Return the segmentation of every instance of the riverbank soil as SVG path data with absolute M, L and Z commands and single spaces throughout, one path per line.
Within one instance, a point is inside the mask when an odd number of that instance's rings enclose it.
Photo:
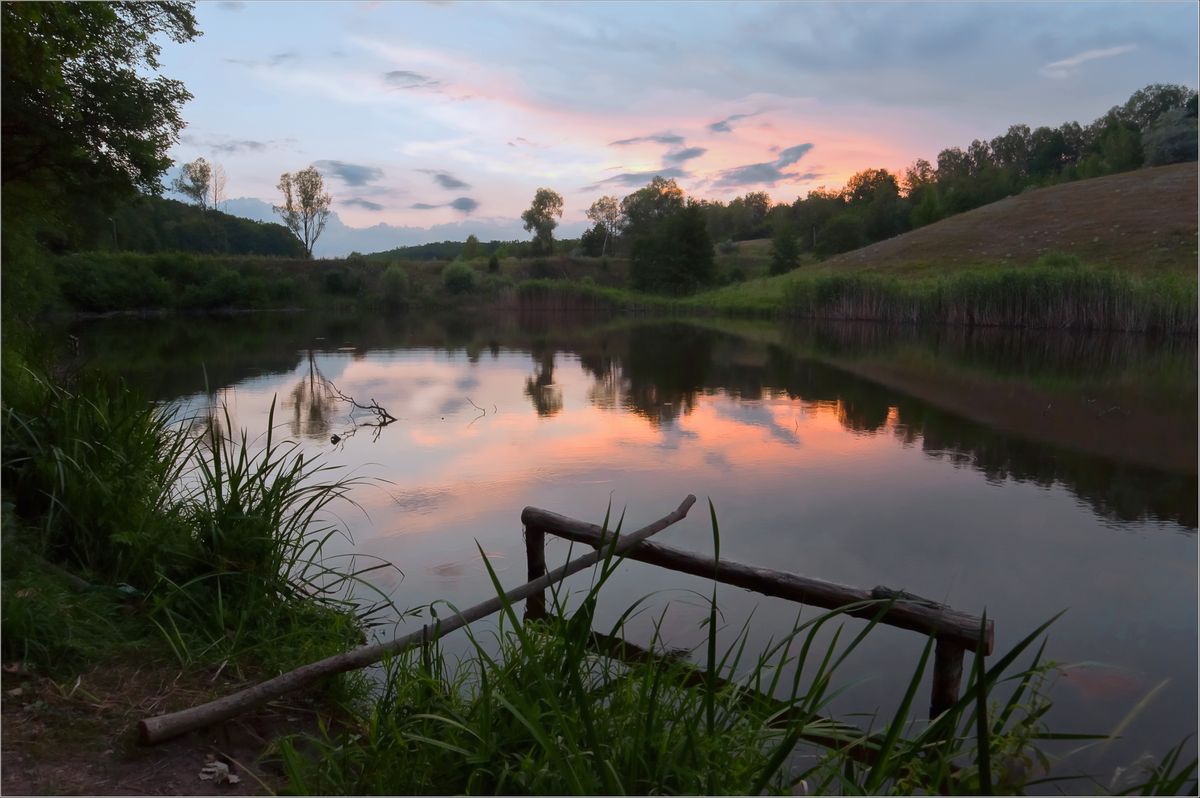
M 285 780 L 274 754 L 279 736 L 317 730 L 320 710 L 302 699 L 271 705 L 233 721 L 152 747 L 138 743 L 137 722 L 145 716 L 181 709 L 224 695 L 243 686 L 218 674 L 187 672 L 169 666 L 114 662 L 96 666 L 64 682 L 28 673 L 16 664 L 6 662 L 1 680 L 3 733 L 0 749 L 0 790 L 3 794 L 122 795 L 244 795 L 272 793 L 282 788 Z M 213 762 L 226 764 L 237 783 L 200 779 L 201 770 Z

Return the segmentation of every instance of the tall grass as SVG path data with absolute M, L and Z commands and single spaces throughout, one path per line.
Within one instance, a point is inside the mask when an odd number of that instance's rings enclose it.
M 1088 269 L 1077 264 L 1042 263 L 1026 268 L 979 268 L 931 278 L 907 279 L 868 273 L 794 278 L 783 287 L 783 311 L 790 315 L 814 318 L 912 323 L 1084 330 L 1159 331 L 1173 333 L 1195 332 L 1197 328 L 1197 282 L 1176 276 L 1135 277 L 1120 271 Z
M 364 567 L 328 554 L 328 543 L 341 532 L 329 510 L 362 481 L 335 477 L 329 468 L 305 459 L 293 442 L 276 442 L 272 428 L 262 441 L 224 432 L 230 425 L 209 423 L 201 436 L 124 388 L 81 377 L 69 389 L 26 367 L 18 354 L 6 352 L 3 418 L 3 485 L 6 502 L 5 548 L 31 560 L 31 567 L 16 575 L 32 584 L 10 590 L 4 585 L 4 653 L 35 658 L 32 664 L 55 668 L 53 636 L 74 634 L 84 642 L 106 628 L 112 645 L 118 637 L 158 635 L 182 665 L 204 665 L 235 660 L 238 668 L 277 670 L 343 650 L 360 642 L 382 597 L 369 604 L 353 593 L 376 566 Z M 58 574 L 65 568 L 90 596 L 62 607 L 59 619 L 40 617 L 47 596 L 63 595 Z M 140 619 L 140 625 L 127 623 L 72 630 L 114 612 Z
M 660 616 L 649 653 L 621 657 L 625 624 L 645 603 L 633 603 L 604 635 L 594 632 L 597 603 L 618 562 L 610 558 L 598 564 L 591 585 L 577 602 L 555 591 L 548 619 L 523 623 L 506 603 L 497 632 L 483 639 L 468 631 L 470 656 L 452 665 L 436 644 L 388 662 L 380 692 L 346 731 L 284 741 L 281 752 L 291 791 L 302 794 L 877 794 L 1013 792 L 1032 785 L 1036 764 L 1050 765 L 1037 746 L 1044 739 L 1086 739 L 1085 735 L 1053 735 L 1042 721 L 1051 704 L 1039 691 L 1048 666 L 1039 647 L 1030 660 L 1026 655 L 1050 625 L 1042 625 L 986 669 L 978 657 L 958 703 L 931 722 L 914 713 L 934 641 L 928 641 L 899 705 L 881 730 L 862 729 L 826 716 L 831 701 L 847 689 L 836 682 L 839 669 L 875 627 L 874 621 L 844 640 L 840 609 L 801 621 L 757 655 L 747 654 L 747 626 L 727 645 L 717 646 L 719 611 L 712 594 L 705 641 L 688 658 L 654 651 L 663 647 Z M 1153 786 L 1187 789 L 1195 775 L 1174 754 Z M 504 595 L 498 578 L 483 558 L 498 595 Z M 713 513 L 714 540 L 720 544 Z

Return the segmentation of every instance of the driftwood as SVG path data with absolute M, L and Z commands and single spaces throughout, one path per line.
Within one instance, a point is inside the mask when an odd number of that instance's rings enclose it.
M 637 546 L 626 553 L 628 558 L 773 596 L 827 609 L 838 609 L 855 604 L 866 605 L 845 610 L 847 615 L 868 619 L 879 616 L 881 623 L 932 635 L 961 649 L 974 651 L 980 647 L 981 619 L 902 592 L 879 587 L 870 591 L 779 571 L 727 561 L 717 561 L 701 555 L 649 542 Z M 523 511 L 522 520 L 527 530 L 533 529 L 598 547 L 604 538 L 601 527 L 530 506 Z M 994 642 L 994 623 L 989 619 L 983 641 L 983 654 L 991 654 Z M 883 600 L 893 601 L 890 607 L 880 607 Z M 946 670 L 953 670 L 948 660 Z
M 620 556 L 652 535 L 684 518 L 696 499 L 689 494 L 674 512 L 628 535 L 610 536 L 611 547 L 602 548 L 576 559 L 538 579 L 493 598 L 390 642 L 368 645 L 309 664 L 238 692 L 199 706 L 142 720 L 139 724 L 140 739 L 145 744 L 156 744 L 197 729 L 230 719 L 256 706 L 284 695 L 324 677 L 365 667 L 386 657 L 399 654 L 415 646 L 431 642 L 453 631 L 501 610 L 505 603 L 514 603 L 540 593 L 556 582 L 594 565 L 607 555 Z

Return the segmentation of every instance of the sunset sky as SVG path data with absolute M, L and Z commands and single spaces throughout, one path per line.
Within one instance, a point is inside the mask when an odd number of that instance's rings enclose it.
M 470 218 L 516 218 L 540 185 L 557 189 L 565 198 L 564 222 L 581 220 L 586 207 L 602 193 L 622 197 L 657 174 L 676 178 L 689 194 L 724 200 L 756 189 L 787 202 L 819 185 L 838 186 L 862 167 L 901 169 L 918 157 L 934 160 L 939 149 L 1001 134 L 1011 123 L 1088 122 L 1150 82 L 1197 85 L 1196 3 L 877 4 L 639 3 L 360 3 L 200 2 L 195 10 L 203 36 L 189 45 L 163 47 L 163 73 L 184 81 L 195 98 L 183 109 L 187 128 L 171 155 L 179 162 L 202 156 L 224 164 L 230 196 L 275 200 L 279 173 L 317 164 L 343 221 L 359 228 L 381 223 L 421 227 Z

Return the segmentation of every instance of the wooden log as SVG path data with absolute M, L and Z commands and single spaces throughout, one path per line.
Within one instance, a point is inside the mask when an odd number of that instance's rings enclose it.
M 545 545 L 545 536 L 541 529 L 536 527 L 526 527 L 524 532 L 527 560 L 527 581 L 531 582 L 546 574 Z M 531 595 L 526 601 L 525 605 L 524 620 L 538 620 L 546 618 L 546 604 L 545 591 Z
M 145 744 L 155 744 L 234 717 L 258 705 L 286 694 L 327 676 L 366 667 L 388 656 L 399 654 L 414 646 L 428 643 L 502 609 L 505 603 L 514 604 L 573 574 L 595 565 L 610 552 L 617 557 L 649 537 L 683 518 L 697 499 L 689 494 L 674 512 L 632 533 L 611 538 L 612 547 L 597 550 L 576 559 L 534 581 L 483 602 L 393 641 L 368 645 L 309 664 L 240 691 L 199 706 L 142 720 L 139 724 L 140 739 Z
M 704 556 L 654 543 L 643 543 L 629 550 L 625 556 L 631 559 L 739 587 L 765 595 L 782 598 L 827 609 L 836 609 L 865 602 L 871 604 L 847 610 L 846 614 L 855 617 L 871 619 L 879 615 L 885 601 L 893 602 L 882 615 L 881 623 L 915 631 L 953 642 L 968 650 L 975 651 L 979 646 L 981 618 L 924 600 L 913 600 L 901 597 L 909 594 L 877 588 L 871 591 L 725 560 L 717 561 Z M 537 508 L 527 507 L 521 515 L 526 528 L 535 527 L 555 535 L 593 546 L 599 546 L 604 538 L 601 527 Z M 984 654 L 991 654 L 994 642 L 994 622 L 988 620 L 984 642 Z
M 963 646 L 947 639 L 939 639 L 936 644 L 931 695 L 930 719 L 934 719 L 952 706 L 959 700 L 964 652 Z

